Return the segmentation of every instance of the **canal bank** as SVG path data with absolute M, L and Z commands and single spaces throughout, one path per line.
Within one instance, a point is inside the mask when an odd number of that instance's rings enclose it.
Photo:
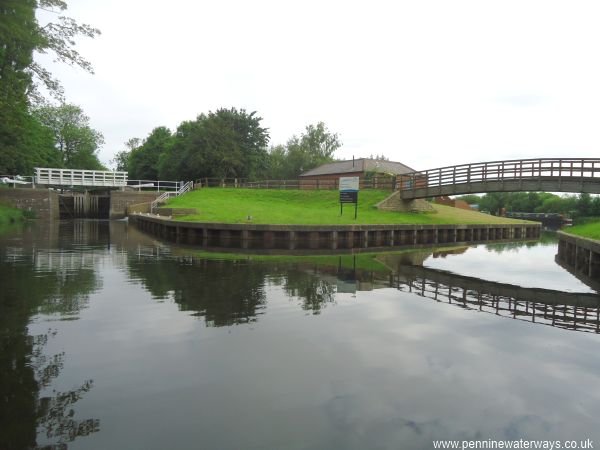
M 161 216 L 139 213 L 129 214 L 129 221 L 140 229 L 161 238 L 202 247 L 282 249 L 294 250 L 299 249 L 312 249 L 367 248 L 372 249 L 407 246 L 428 246 L 442 244 L 472 244 L 486 242 L 497 242 L 540 238 L 541 226 L 535 223 L 446 225 L 413 225 L 407 224 L 365 225 L 286 225 L 240 224 L 183 221 Z
M 567 270 L 590 286 L 594 286 L 595 289 L 600 289 L 600 241 L 560 231 L 558 233 L 558 252 L 556 256 L 556 261 Z

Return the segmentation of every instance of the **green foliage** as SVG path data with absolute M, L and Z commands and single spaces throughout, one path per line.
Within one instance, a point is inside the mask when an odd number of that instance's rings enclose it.
M 59 82 L 45 69 L 33 60 L 33 52 L 37 51 L 41 53 L 52 52 L 58 61 L 76 65 L 91 72 L 91 65 L 74 50 L 75 38 L 80 35 L 92 37 L 100 32 L 86 25 L 80 25 L 68 17 L 57 16 L 57 22 L 50 22 L 41 27 L 36 18 L 36 10 L 41 9 L 62 12 L 68 7 L 63 0 L 1 0 L 0 6 L 0 174 L 30 174 L 34 166 L 59 166 L 60 158 L 54 147 L 52 135 L 39 120 L 30 113 L 30 104 L 44 104 L 36 84 L 42 84 L 55 97 L 62 98 L 62 89 Z
M 43 26 L 38 25 L 35 21 L 35 50 L 40 53 L 52 53 L 57 61 L 78 66 L 89 73 L 93 73 L 93 69 L 90 63 L 75 50 L 75 38 L 82 36 L 92 38 L 100 34 L 100 31 L 86 24 L 79 24 L 71 18 L 59 14 L 67 9 L 67 3 L 62 0 L 37 0 L 36 7 L 56 13 L 57 21 L 48 23 Z M 64 98 L 63 88 L 58 80 L 54 78 L 50 72 L 33 60 L 29 65 L 28 72 L 47 89 L 49 93 L 62 102 Z M 43 99 L 36 88 L 35 82 L 29 93 L 35 103 L 43 103 Z
M 560 196 L 555 194 L 542 192 L 517 192 L 515 193 L 489 193 L 482 196 L 472 195 L 459 196 L 458 198 L 470 204 L 479 204 L 480 210 L 498 214 L 503 209 L 509 212 L 546 213 L 557 213 L 575 216 L 600 215 L 600 197 L 584 193 L 577 196 L 572 195 Z
M 308 125 L 303 133 L 299 136 L 292 136 L 285 146 L 280 145 L 271 148 L 269 154 L 269 161 L 267 174 L 267 178 L 276 179 L 293 179 L 298 177 L 302 173 L 323 164 L 333 161 L 333 154 L 342 144 L 337 134 L 329 131 L 323 122 L 320 122 L 315 125 Z
M 260 125 L 262 118 L 258 117 L 255 112 L 248 113 L 243 109 L 230 108 L 199 115 L 196 120 L 183 122 L 176 131 L 172 147 L 167 149 L 160 159 L 158 166 L 160 178 L 169 179 L 229 178 L 256 178 L 265 170 L 267 163 L 266 145 L 269 139 L 268 131 Z
M 375 205 L 390 195 L 390 191 L 376 190 L 363 190 L 359 193 L 358 218 L 354 219 L 354 205 L 345 205 L 344 214 L 340 217 L 339 192 L 334 190 L 290 190 L 206 188 L 197 190 L 171 200 L 168 206 L 186 208 L 195 208 L 200 212 L 196 215 L 182 217 L 181 220 L 234 223 L 303 224 L 379 224 L 404 223 L 408 224 L 465 223 L 512 223 L 512 220 L 440 205 L 433 205 L 438 212 L 430 214 L 382 211 Z
M 94 130 L 90 126 L 88 118 L 80 107 L 72 104 L 63 104 L 59 106 L 44 106 L 37 108 L 33 111 L 36 118 L 53 133 L 56 150 L 60 156 L 60 167 L 80 169 L 100 170 L 104 168 L 97 156 L 98 149 L 104 142 L 102 134 Z
M 115 171 L 129 171 L 131 154 L 135 150 L 141 145 L 141 140 L 138 138 L 131 138 L 125 143 L 126 149 L 120 151 L 116 153 L 114 158 L 110 161 Z
M 140 146 L 134 147 L 139 141 L 130 139 L 128 143 L 131 147 L 128 163 L 129 179 L 148 180 L 155 180 L 159 179 L 159 163 L 162 158 L 169 153 L 174 141 L 174 137 L 169 129 L 165 127 L 156 127 Z
M 255 112 L 248 113 L 244 109 L 223 109 L 199 115 L 195 120 L 182 122 L 173 134 L 167 127 L 156 127 L 140 145 L 139 139 L 132 139 L 126 143 L 127 149 L 117 153 L 110 163 L 119 170 L 128 170 L 130 179 L 196 180 L 204 178 L 283 179 L 296 178 L 300 173 L 333 160 L 333 154 L 341 145 L 338 135 L 330 132 L 322 122 L 308 126 L 300 136 L 294 136 L 284 145 L 279 145 L 266 149 L 269 139 L 268 130 L 260 125 L 262 120 Z

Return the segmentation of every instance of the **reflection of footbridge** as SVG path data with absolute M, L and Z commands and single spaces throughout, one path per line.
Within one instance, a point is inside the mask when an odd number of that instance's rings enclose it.
M 397 180 L 402 199 L 407 200 L 437 196 L 458 195 L 473 193 L 530 191 L 600 193 L 600 159 L 592 158 L 547 158 L 545 159 L 530 159 L 484 162 L 445 167 L 399 175 Z
M 536 288 L 527 288 L 468 277 L 418 266 L 400 266 L 398 271 L 390 275 L 389 285 L 402 291 L 408 292 L 440 302 L 445 302 L 462 308 L 480 311 L 514 319 L 549 325 L 572 330 L 600 333 L 600 298 L 597 294 L 572 293 Z

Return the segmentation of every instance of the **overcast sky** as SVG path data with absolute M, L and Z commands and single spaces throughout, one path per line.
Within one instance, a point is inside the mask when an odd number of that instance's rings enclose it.
M 600 141 L 600 1 L 486 1 L 424 0 L 402 1 L 232 1 L 70 0 L 67 15 L 102 30 L 94 40 L 79 38 L 77 48 L 94 66 L 94 76 L 77 69 L 53 64 L 47 57 L 39 57 L 64 84 L 68 101 L 80 105 L 91 118 L 92 126 L 104 134 L 106 142 L 99 155 L 106 164 L 130 137 L 145 138 L 155 126 L 165 125 L 173 129 L 182 121 L 221 107 L 235 107 L 258 112 L 270 133 L 272 144 L 284 143 L 291 135 L 300 133 L 306 125 L 322 121 L 342 138 L 343 146 L 335 155 L 343 159 L 381 154 L 419 170 L 450 164 L 512 158 L 598 156 Z

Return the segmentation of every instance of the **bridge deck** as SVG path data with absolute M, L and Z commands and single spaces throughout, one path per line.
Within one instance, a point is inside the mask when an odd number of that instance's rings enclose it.
M 592 158 L 551 158 L 549 159 L 532 159 L 486 162 L 445 167 L 407 174 L 398 176 L 398 185 L 403 199 L 424 198 L 438 196 L 493 192 L 542 191 L 553 192 L 577 192 L 600 193 L 600 159 Z
M 108 187 L 122 187 L 127 186 L 127 172 L 109 171 L 79 170 L 48 168 L 36 168 L 35 183 L 41 185 L 68 186 Z

